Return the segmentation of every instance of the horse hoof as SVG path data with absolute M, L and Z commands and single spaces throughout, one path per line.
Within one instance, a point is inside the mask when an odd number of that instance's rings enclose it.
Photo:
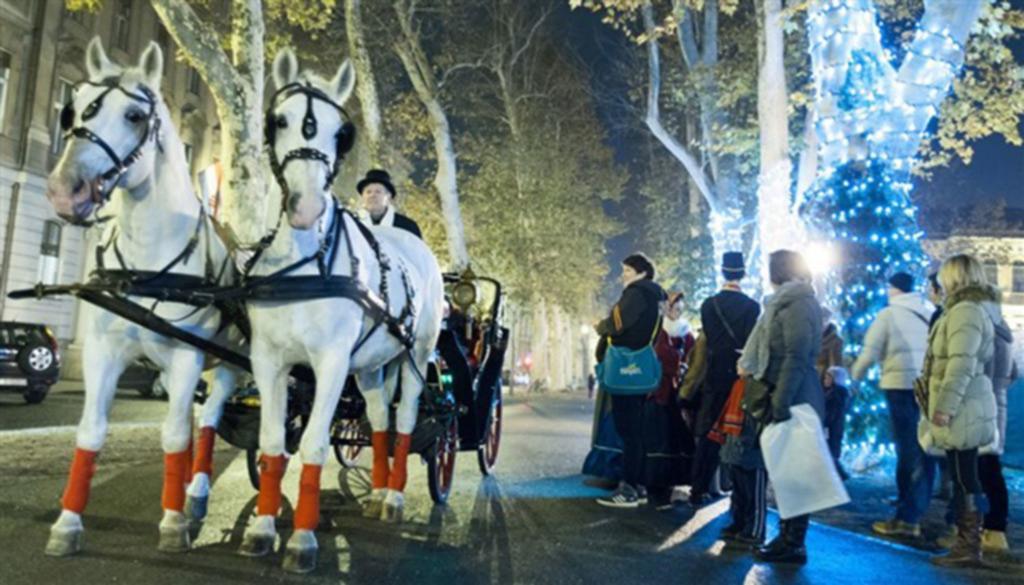
M 191 540 L 190 535 L 189 526 L 186 522 L 185 524 L 170 526 L 161 526 L 159 542 L 157 547 L 159 551 L 169 553 L 183 553 L 189 551 L 191 547 Z
M 287 548 L 283 561 L 282 568 L 286 571 L 291 573 L 304 574 L 312 572 L 316 568 L 318 552 L 316 548 Z
M 383 507 L 381 516 L 381 520 L 388 523 L 401 523 L 403 518 L 404 502 L 404 495 L 400 492 L 393 490 L 389 490 L 387 495 L 383 503 Z
M 240 555 L 248 557 L 263 557 L 273 552 L 275 540 L 275 535 L 271 534 L 266 534 L 259 533 L 255 534 L 244 534 L 243 541 L 238 551 Z
M 205 519 L 208 511 L 208 496 L 188 496 L 186 500 L 185 509 L 185 514 L 191 522 L 200 523 Z
M 63 557 L 70 556 L 76 554 L 81 551 L 82 545 L 82 535 L 83 531 L 80 529 L 74 529 L 70 530 L 64 529 L 51 528 L 50 535 L 45 550 L 46 556 Z

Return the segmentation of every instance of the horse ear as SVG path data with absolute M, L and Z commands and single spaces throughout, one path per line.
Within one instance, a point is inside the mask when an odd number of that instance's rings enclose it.
M 276 88 L 281 88 L 290 83 L 294 82 L 298 74 L 298 66 L 297 59 L 291 48 L 285 47 L 278 51 L 273 64 L 273 75 Z
M 353 91 L 355 80 L 355 71 L 348 58 L 342 64 L 330 83 L 335 92 L 335 99 L 337 103 L 344 104 L 348 99 Z
M 87 47 L 86 54 L 86 68 L 88 73 L 91 78 L 95 78 L 102 77 L 108 74 L 115 68 L 113 64 L 106 55 L 100 37 L 97 35 L 92 38 Z
M 159 90 L 162 78 L 164 63 L 163 53 L 158 43 L 151 41 L 143 53 L 140 58 L 139 65 L 145 76 L 150 87 L 155 90 Z

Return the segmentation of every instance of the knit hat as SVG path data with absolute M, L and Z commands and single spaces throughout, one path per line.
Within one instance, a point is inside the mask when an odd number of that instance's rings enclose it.
M 745 275 L 744 258 L 742 252 L 724 252 L 722 259 L 722 264 L 721 268 L 723 276 L 727 280 L 741 280 Z
M 629 256 L 622 261 L 622 264 L 630 267 L 638 273 L 646 273 L 645 278 L 653 280 L 655 277 L 655 268 L 652 262 L 642 253 L 637 253 Z
M 910 293 L 914 288 L 914 279 L 910 274 L 903 272 L 898 272 L 891 276 L 888 281 L 888 284 L 904 293 Z
M 379 169 L 372 169 L 367 172 L 365 177 L 357 183 L 357 192 L 361 194 L 365 187 L 371 184 L 376 183 L 380 184 L 386 188 L 393 198 L 396 194 L 396 190 L 391 181 L 391 177 L 387 171 Z

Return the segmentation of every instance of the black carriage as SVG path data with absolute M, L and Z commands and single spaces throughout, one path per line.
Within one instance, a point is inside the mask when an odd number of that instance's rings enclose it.
M 494 470 L 500 444 L 502 420 L 502 369 L 509 333 L 502 325 L 502 287 L 496 279 L 478 276 L 468 269 L 463 274 L 444 274 L 448 311 L 433 358 L 429 364 L 410 451 L 419 454 L 426 462 L 430 495 L 435 503 L 445 503 L 450 492 L 457 452 L 475 450 L 481 474 L 490 475 Z M 365 404 L 351 377 L 347 382 L 335 414 L 331 442 L 336 459 L 347 468 L 355 467 L 363 449 L 371 445 L 370 426 L 365 414 Z M 225 406 L 218 432 L 228 442 L 247 451 L 247 463 L 251 482 L 257 489 L 259 482 L 258 460 L 259 398 L 255 388 L 241 388 Z M 290 380 L 286 436 L 286 447 L 291 454 L 296 451 L 313 402 L 312 372 L 307 368 L 296 368 Z

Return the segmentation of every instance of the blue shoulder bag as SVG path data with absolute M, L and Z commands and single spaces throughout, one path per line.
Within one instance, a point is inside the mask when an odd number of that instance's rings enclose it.
M 661 365 L 653 346 L 662 322 L 658 319 L 650 343 L 636 351 L 625 347 L 613 346 L 609 337 L 604 359 L 596 367 L 597 377 L 605 391 L 613 395 L 642 395 L 655 391 L 660 384 L 662 372 Z

